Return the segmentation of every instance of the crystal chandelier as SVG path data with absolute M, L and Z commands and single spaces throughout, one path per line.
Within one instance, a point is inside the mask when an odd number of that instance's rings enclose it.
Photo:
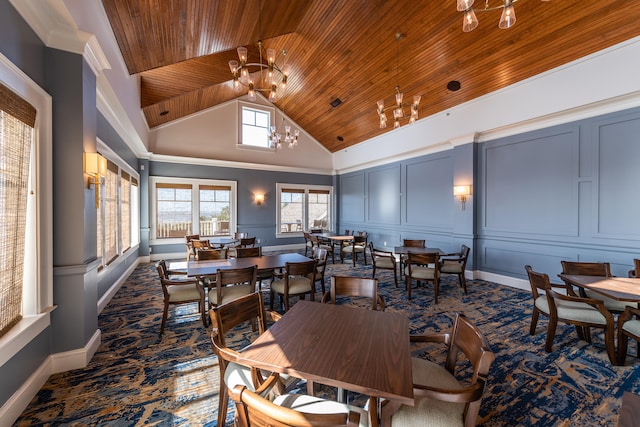
M 379 118 L 379 124 L 381 129 L 386 128 L 387 124 L 387 120 L 386 111 L 393 110 L 394 128 L 400 127 L 400 120 L 408 119 L 410 124 L 414 123 L 418 118 L 418 110 L 421 97 L 420 95 L 413 96 L 413 101 L 411 104 L 407 103 L 403 103 L 404 95 L 400 90 L 400 86 L 398 85 L 394 88 L 396 89 L 395 98 L 395 104 L 385 108 L 384 104 L 384 100 L 377 101 L 377 111 Z M 395 36 L 398 45 L 397 52 L 397 58 L 396 76 L 399 80 L 399 41 L 406 36 L 402 33 L 398 32 Z M 405 107 L 409 107 L 409 113 L 405 112 Z
M 270 126 L 271 131 L 269 136 L 270 144 L 270 148 L 281 149 L 282 145 L 283 141 L 287 145 L 289 149 L 293 149 L 298 145 L 299 131 L 297 128 L 292 131 L 291 126 L 287 125 L 284 125 L 285 120 L 283 116 L 282 121 L 282 127 L 279 133 L 275 125 Z M 282 128 L 284 128 L 284 133 L 282 133 Z
M 502 14 L 498 25 L 500 29 L 507 29 L 513 26 L 516 22 L 515 10 L 513 4 L 518 0 L 502 0 L 503 4 L 496 6 L 489 6 L 489 0 L 485 0 L 484 8 L 477 10 L 482 12 L 502 9 Z M 473 30 L 478 26 L 479 22 L 476 16 L 473 8 L 474 0 L 457 0 L 457 10 L 463 12 L 464 12 L 463 23 L 463 32 L 469 32 Z M 545 2 L 550 0 L 541 0 Z

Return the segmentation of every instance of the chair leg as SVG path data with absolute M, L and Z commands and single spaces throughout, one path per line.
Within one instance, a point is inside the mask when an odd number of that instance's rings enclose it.
M 548 324 L 547 334 L 545 347 L 545 351 L 548 353 L 552 352 L 552 347 L 556 329 L 557 323 L 556 319 L 550 318 Z
M 203 324 L 206 329 L 208 326 L 207 316 L 207 312 L 205 308 L 205 302 L 203 298 L 199 303 L 200 310 Z
M 535 331 L 536 329 L 539 316 L 539 312 L 538 312 L 537 308 L 534 307 L 532 315 L 530 330 L 530 335 L 535 335 Z
M 355 267 L 356 264 L 357 252 L 353 251 L 352 254 L 352 265 Z
M 161 327 L 159 335 L 162 336 L 163 333 L 166 325 L 166 323 L 168 316 L 168 311 L 169 305 L 167 301 L 165 301 L 164 306 L 163 315 L 161 323 Z
M 394 267 L 393 271 L 394 275 L 394 279 L 395 287 L 398 288 L 398 282 L 396 269 Z
M 464 293 L 466 296 L 467 292 L 466 280 L 465 276 L 464 271 L 459 275 L 460 282 L 462 287 L 463 287 Z
M 224 426 L 225 424 L 228 406 L 228 391 L 226 386 L 222 380 L 220 383 L 218 415 L 218 426 Z
M 610 360 L 611 364 L 615 366 L 618 365 L 615 349 L 614 334 L 614 330 L 613 325 L 609 324 L 605 329 L 605 344 L 609 360 Z
M 617 360 L 619 365 L 622 366 L 625 364 L 627 350 L 628 342 L 628 338 L 627 336 L 623 334 L 619 334 L 618 343 L 618 351 Z M 639 349 L 640 347 L 640 342 L 639 344 Z
M 274 311 L 273 310 L 275 295 L 273 290 L 270 290 L 270 296 L 269 307 L 270 311 Z
M 435 300 L 435 304 L 438 304 L 439 285 L 439 280 L 434 280 L 434 288 Z

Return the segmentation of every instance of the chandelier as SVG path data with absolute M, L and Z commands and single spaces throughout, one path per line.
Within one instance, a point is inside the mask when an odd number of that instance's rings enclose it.
M 498 25 L 500 29 L 507 29 L 513 26 L 516 22 L 515 10 L 513 4 L 518 0 L 502 0 L 503 4 L 495 6 L 489 6 L 489 0 L 485 0 L 484 8 L 477 10 L 481 12 L 496 10 L 502 9 L 502 14 Z M 457 0 L 457 10 L 463 12 L 464 12 L 463 21 L 463 32 L 469 32 L 475 29 L 479 23 L 473 8 L 474 0 Z M 541 0 L 545 2 L 550 0 Z
M 377 111 L 379 118 L 379 124 L 381 129 L 386 128 L 387 124 L 387 120 L 386 111 L 393 110 L 394 128 L 400 127 L 400 120 L 408 119 L 410 124 L 414 123 L 418 118 L 418 109 L 421 97 L 420 95 L 413 96 L 413 103 L 403 103 L 404 96 L 398 84 L 395 88 L 395 104 L 385 108 L 384 104 L 384 100 L 377 101 Z M 395 36 L 397 43 L 397 56 L 396 77 L 399 81 L 399 41 L 406 36 L 402 33 L 398 32 Z M 408 107 L 408 113 L 405 111 L 405 107 Z
M 282 121 L 282 128 L 284 128 L 284 134 L 281 129 L 279 133 L 275 125 L 270 126 L 271 131 L 269 137 L 270 144 L 270 148 L 281 149 L 283 141 L 287 145 L 289 149 L 294 149 L 298 144 L 299 132 L 298 128 L 292 131 L 291 126 L 287 125 L 284 125 L 285 120 L 283 116 Z

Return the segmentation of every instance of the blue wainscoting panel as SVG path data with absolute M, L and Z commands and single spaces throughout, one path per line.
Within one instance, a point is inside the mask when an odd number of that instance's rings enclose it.
M 340 206 L 340 223 L 359 222 L 365 222 L 365 173 L 361 171 L 356 173 L 346 175 L 341 177 L 340 184 L 339 204 Z
M 400 166 L 397 164 L 374 169 L 367 174 L 367 186 L 368 190 L 367 197 L 367 202 L 368 221 L 379 224 L 399 225 L 401 217 L 400 214 L 400 197 L 401 193 L 400 180 Z
M 439 229 L 445 228 L 450 232 L 452 225 L 452 212 L 453 162 L 450 150 L 444 155 L 431 156 L 407 163 L 405 169 L 405 190 L 406 224 L 410 226 L 427 227 Z

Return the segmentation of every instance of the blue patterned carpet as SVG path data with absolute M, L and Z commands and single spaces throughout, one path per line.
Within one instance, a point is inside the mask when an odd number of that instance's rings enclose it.
M 195 305 L 170 310 L 169 320 L 162 340 L 158 339 L 162 308 L 162 293 L 153 264 L 142 264 L 136 269 L 100 316 L 99 325 L 102 332 L 102 344 L 87 368 L 53 375 L 16 422 L 16 426 L 46 425 L 101 426 L 216 426 L 219 384 L 217 360 L 213 355 L 207 331 L 203 327 Z M 387 302 L 387 310 L 405 313 L 410 319 L 412 332 L 449 330 L 456 311 L 464 312 L 483 331 L 496 355 L 480 414 L 482 426 L 616 426 L 621 398 L 624 391 L 640 393 L 640 360 L 630 356 L 625 367 L 612 367 L 607 358 L 602 335 L 594 332 L 592 345 L 578 340 L 574 327 L 559 325 L 552 354 L 543 351 L 547 322 L 541 318 L 536 336 L 528 335 L 532 304 L 530 293 L 485 281 L 468 281 L 469 294 L 465 296 L 454 277 L 442 279 L 438 306 L 434 305 L 432 287 L 413 288 L 413 300 L 408 301 L 402 283 L 396 290 L 391 272 L 381 271 L 378 275 L 381 293 Z M 353 269 L 348 259 L 344 264 L 328 264 L 327 273 L 370 277 L 371 267 L 360 265 Z M 441 360 L 441 349 L 436 347 L 419 353 L 433 360 Z M 231 405 L 226 424 L 232 424 L 233 410 Z M 630 343 L 629 354 L 636 354 L 635 343 Z M 239 335 L 236 341 L 244 341 L 248 337 Z

